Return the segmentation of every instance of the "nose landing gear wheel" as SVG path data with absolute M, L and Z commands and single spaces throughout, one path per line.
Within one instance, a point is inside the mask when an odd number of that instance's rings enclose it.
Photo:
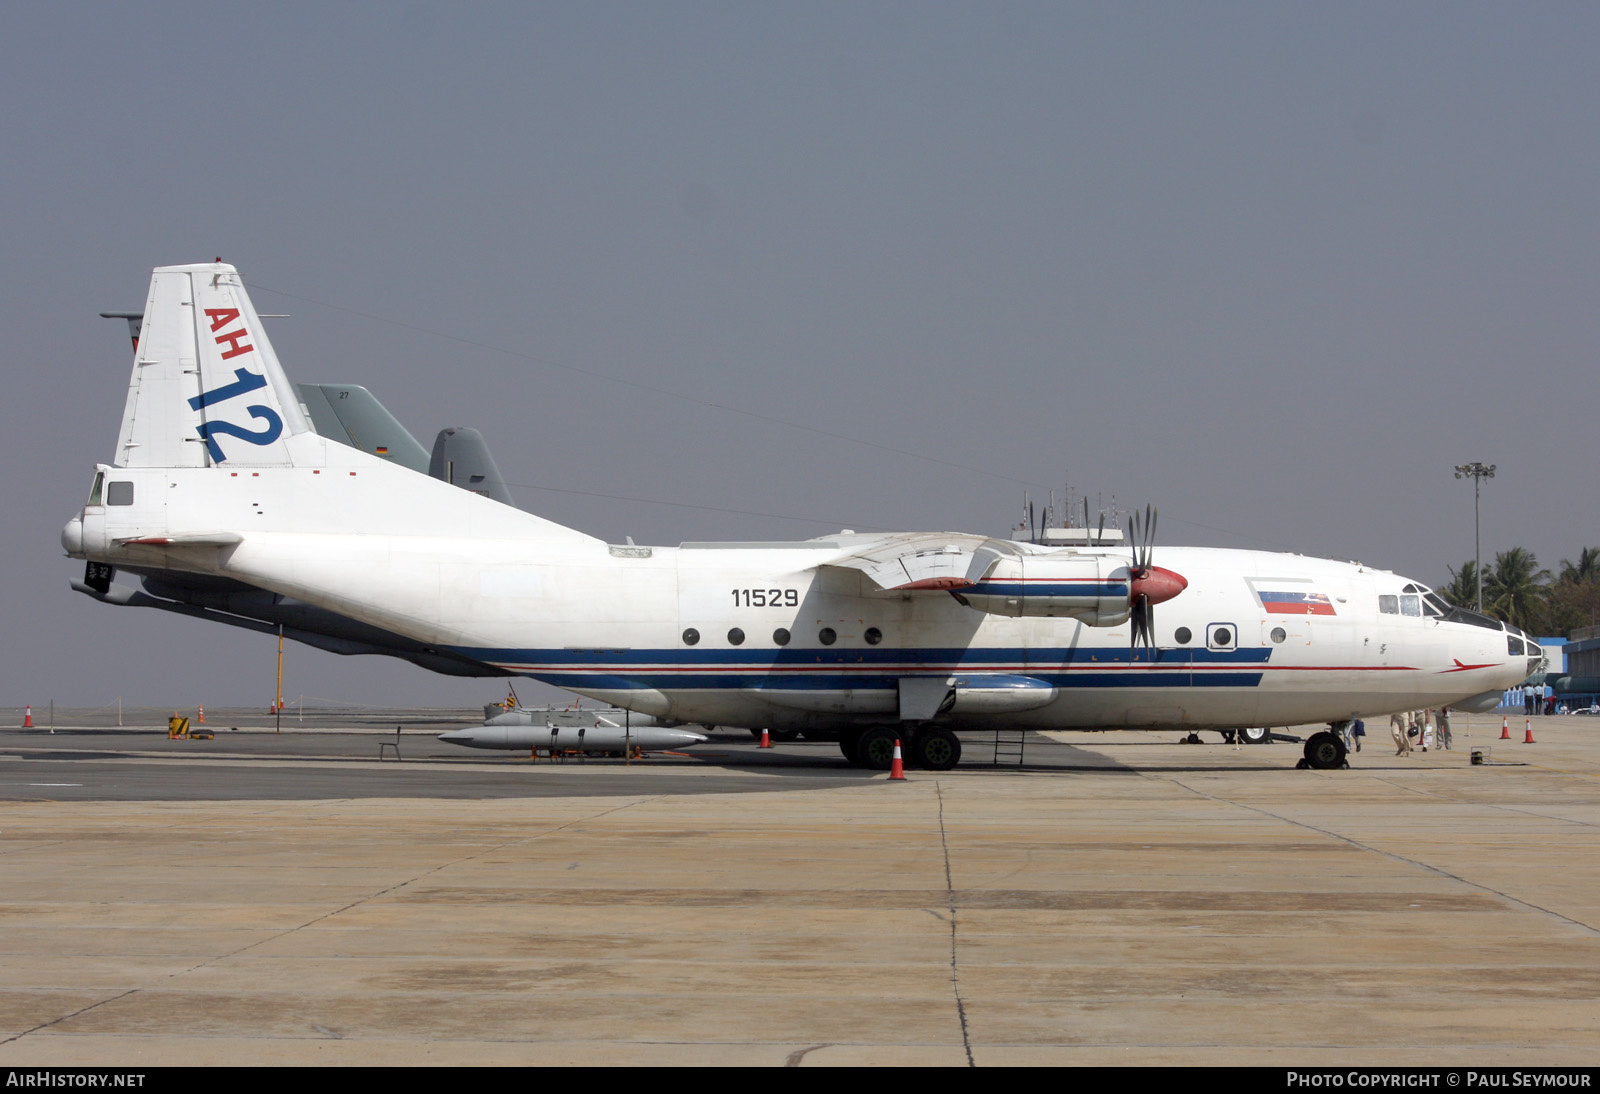
M 1319 731 L 1306 740 L 1304 747 L 1304 758 L 1299 766 L 1322 770 L 1335 769 L 1348 766 L 1346 760 L 1347 752 L 1346 747 L 1339 735 L 1329 731 Z

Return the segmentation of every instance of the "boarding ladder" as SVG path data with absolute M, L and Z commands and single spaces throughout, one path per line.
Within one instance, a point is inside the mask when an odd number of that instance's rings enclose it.
M 992 763 L 996 766 L 1004 764 L 1021 766 L 1023 762 L 1026 731 L 1020 728 L 1003 728 L 994 730 L 994 750 Z

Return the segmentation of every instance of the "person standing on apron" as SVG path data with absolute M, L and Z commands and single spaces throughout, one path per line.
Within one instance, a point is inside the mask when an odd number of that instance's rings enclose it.
M 1395 712 L 1391 717 L 1391 731 L 1397 746 L 1396 756 L 1406 756 L 1411 750 L 1408 731 L 1409 727 L 1409 717 L 1407 712 Z

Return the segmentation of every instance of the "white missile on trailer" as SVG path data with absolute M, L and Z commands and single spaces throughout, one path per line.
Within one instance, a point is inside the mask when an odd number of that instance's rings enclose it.
M 537 724 L 517 720 L 514 712 L 482 726 L 465 728 L 437 735 L 441 741 L 476 748 L 510 750 L 550 749 L 595 752 L 621 752 L 630 747 L 645 751 L 659 751 L 686 747 L 706 741 L 707 736 L 684 729 L 655 726 L 621 726 L 599 718 L 594 724 L 576 725 Z

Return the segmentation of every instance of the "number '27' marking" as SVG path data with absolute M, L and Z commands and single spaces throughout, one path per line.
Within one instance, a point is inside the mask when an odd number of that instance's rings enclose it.
M 251 405 L 245 408 L 250 415 L 264 423 L 261 429 L 253 431 L 226 421 L 207 422 L 197 427 L 197 432 L 204 441 L 213 461 L 220 464 L 227 459 L 215 437 L 219 435 L 236 437 L 251 444 L 261 446 L 270 444 L 281 436 L 283 425 L 281 417 L 269 407 L 262 405 Z M 241 368 L 235 370 L 233 382 L 214 388 L 188 400 L 191 409 L 198 410 L 267 387 L 265 377 Z

